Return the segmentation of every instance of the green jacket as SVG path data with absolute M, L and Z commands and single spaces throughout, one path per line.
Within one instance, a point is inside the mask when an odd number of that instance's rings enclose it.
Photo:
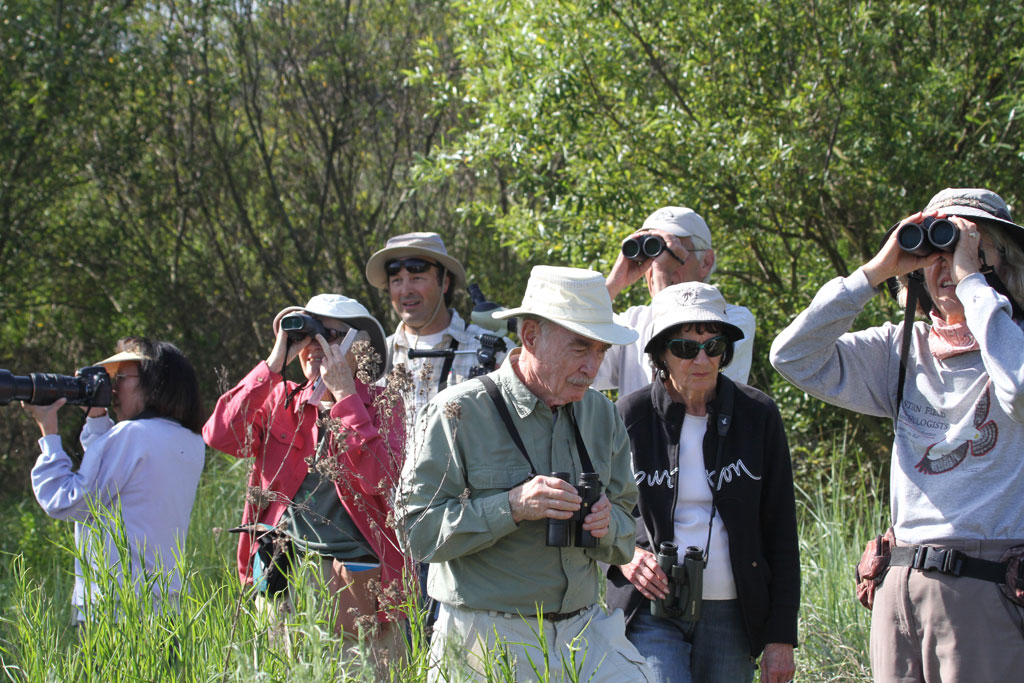
M 597 391 L 588 390 L 582 400 L 572 405 L 586 447 L 612 507 L 609 532 L 594 549 L 546 547 L 546 520 L 513 522 L 507 492 L 529 478 L 530 466 L 514 443 L 481 382 L 471 380 L 444 390 L 426 405 L 415 424 L 421 446 L 405 462 L 397 511 L 412 558 L 432 563 L 427 592 L 436 599 L 450 605 L 528 614 L 572 611 L 596 603 L 601 579 L 597 561 L 620 565 L 633 559 L 635 523 L 631 513 L 637 501 L 637 489 L 632 475 L 629 444 L 624 425 L 613 404 Z M 519 380 L 511 365 L 519 359 L 517 353 L 491 376 L 497 384 L 539 475 L 564 470 L 576 480 L 582 470 L 567 405 L 552 411 Z

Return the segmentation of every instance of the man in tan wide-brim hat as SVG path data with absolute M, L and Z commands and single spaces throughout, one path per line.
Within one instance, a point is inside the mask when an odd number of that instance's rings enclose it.
M 450 662 L 449 672 L 431 671 L 428 681 L 450 674 L 484 680 L 487 657 L 500 646 L 506 649 L 517 681 L 535 680 L 542 668 L 544 680 L 563 680 L 571 666 L 581 681 L 653 681 L 642 657 L 625 637 L 621 610 L 606 614 L 597 602 L 601 577 L 598 562 L 621 564 L 632 559 L 635 527 L 631 514 L 637 499 L 625 426 L 612 404 L 600 393 L 589 388 L 609 347 L 635 342 L 637 333 L 615 323 L 603 275 L 591 270 L 540 266 L 533 268 L 521 306 L 495 315 L 520 318 L 520 345 L 494 373 L 444 390 L 428 403 L 417 419 L 418 446 L 404 464 L 397 514 L 413 558 L 430 563 L 429 595 L 441 604 L 431 646 L 431 661 Z M 546 658 L 538 640 L 543 630 Z
M 393 307 L 400 320 L 395 332 L 387 340 L 388 353 L 387 364 L 388 370 L 400 363 L 404 364 L 413 381 L 413 387 L 405 396 L 407 414 L 411 423 L 419 409 L 440 390 L 468 379 L 477 361 L 476 352 L 480 347 L 479 335 L 488 334 L 487 330 L 463 320 L 451 305 L 455 292 L 466 285 L 466 273 L 461 263 L 448 253 L 442 238 L 435 232 L 413 232 L 392 237 L 383 248 L 372 255 L 366 266 L 366 278 L 374 286 L 387 291 Z M 426 351 L 451 350 L 460 352 L 448 358 L 433 357 L 409 358 L 409 350 Z M 510 340 L 506 340 L 507 348 L 515 346 Z M 502 352 L 496 360 L 500 363 L 504 356 Z

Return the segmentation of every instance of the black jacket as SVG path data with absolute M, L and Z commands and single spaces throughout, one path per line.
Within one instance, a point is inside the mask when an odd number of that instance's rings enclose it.
M 757 657 L 768 642 L 797 644 L 797 619 L 800 589 L 799 556 L 790 455 L 781 417 L 773 401 L 764 393 L 719 375 L 715 399 L 708 406 L 708 427 L 703 444 L 705 469 L 720 486 L 713 494 L 716 508 L 727 530 L 732 569 L 752 655 Z M 634 470 L 640 494 L 637 510 L 637 546 L 655 552 L 661 542 L 675 540 L 673 523 L 678 471 L 678 445 L 686 407 L 672 401 L 662 382 L 657 379 L 651 386 L 621 398 L 616 404 L 630 436 Z M 628 622 L 638 609 L 649 610 L 649 603 L 614 565 L 608 568 L 608 606 L 623 609 Z M 717 425 L 726 395 L 733 394 L 732 423 L 725 438 L 720 474 L 714 470 L 719 438 Z M 657 477 L 657 473 L 671 473 L 671 477 Z

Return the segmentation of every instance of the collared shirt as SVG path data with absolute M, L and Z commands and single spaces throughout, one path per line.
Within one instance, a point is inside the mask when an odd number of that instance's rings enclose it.
M 653 309 L 650 305 L 632 307 L 620 314 L 615 314 L 614 319 L 616 323 L 636 330 L 640 336 L 634 344 L 614 346 L 607 352 L 592 387 L 602 390 L 618 389 L 620 398 L 651 384 L 653 377 L 653 371 L 644 348 L 651 338 L 654 327 Z M 745 336 L 735 343 L 733 357 L 729 365 L 722 370 L 723 374 L 738 383 L 747 383 L 752 361 L 756 321 L 751 311 L 745 307 L 727 304 L 726 313 L 729 322 L 742 330 Z
M 597 561 L 622 565 L 633 557 L 635 523 L 631 514 L 638 496 L 631 470 L 629 444 L 624 425 L 613 405 L 600 392 L 588 390 L 581 401 L 552 410 L 525 386 L 513 370 L 520 354 L 518 350 L 492 374 L 539 475 L 564 470 L 576 481 L 582 469 L 569 410 L 573 412 L 594 467 L 612 507 L 609 532 L 594 549 L 547 547 L 545 520 L 513 522 L 508 491 L 530 478 L 530 466 L 514 443 L 482 384 L 473 381 L 449 388 L 430 401 L 419 416 L 415 429 L 422 434 L 419 448 L 406 460 L 396 512 L 407 533 L 412 558 L 432 562 L 427 593 L 445 604 L 534 615 L 539 605 L 543 612 L 567 612 L 589 606 L 597 600 L 601 577 Z
M 402 362 L 411 375 L 413 388 L 403 396 L 409 426 L 413 423 L 417 414 L 438 392 L 442 378 L 442 370 L 446 364 L 446 358 L 409 358 L 408 353 L 414 346 L 415 335 L 401 322 L 394 334 L 387 338 L 389 370 Z M 457 344 L 456 350 L 468 352 L 456 354 L 445 377 L 446 386 L 453 386 L 470 378 L 472 369 L 479 364 L 476 353 L 481 345 L 478 336 L 492 333 L 474 324 L 464 322 L 454 309 L 448 309 L 451 316 L 450 324 L 444 331 L 441 341 L 431 348 L 438 350 L 451 349 L 453 339 Z M 515 345 L 510 339 L 502 337 L 510 351 Z M 500 365 L 506 354 L 497 354 L 496 364 Z

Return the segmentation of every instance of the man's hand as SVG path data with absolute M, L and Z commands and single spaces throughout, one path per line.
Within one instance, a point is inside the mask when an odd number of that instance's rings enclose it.
M 622 573 L 645 598 L 652 600 L 656 598 L 662 599 L 668 596 L 668 578 L 662 569 L 658 566 L 656 556 L 650 551 L 637 547 L 631 562 L 620 566 Z
M 611 516 L 611 504 L 603 492 L 598 501 L 591 507 L 591 511 L 583 520 L 583 529 L 590 532 L 594 538 L 602 538 L 608 534 Z
M 579 509 L 582 499 L 571 484 L 557 477 L 538 475 L 526 482 L 510 490 L 508 495 L 513 521 L 517 523 L 526 520 L 538 520 L 548 518 L 565 520 L 571 518 L 573 512 Z M 605 522 L 605 534 L 607 527 L 607 522 Z
M 645 272 L 651 265 L 651 259 L 638 262 L 627 258 L 622 254 L 621 249 L 606 280 L 606 284 L 610 297 L 613 301 L 618 295 L 623 290 L 642 278 Z M 644 233 L 634 233 L 632 237 Z
M 793 645 L 786 643 L 767 643 L 761 658 L 760 667 L 761 674 L 760 679 L 762 683 L 787 683 L 792 680 L 795 674 L 794 651 Z
M 42 436 L 58 433 L 58 411 L 66 402 L 66 398 L 60 398 L 52 404 L 45 406 L 32 405 L 22 402 L 22 406 L 36 422 L 40 429 Z

